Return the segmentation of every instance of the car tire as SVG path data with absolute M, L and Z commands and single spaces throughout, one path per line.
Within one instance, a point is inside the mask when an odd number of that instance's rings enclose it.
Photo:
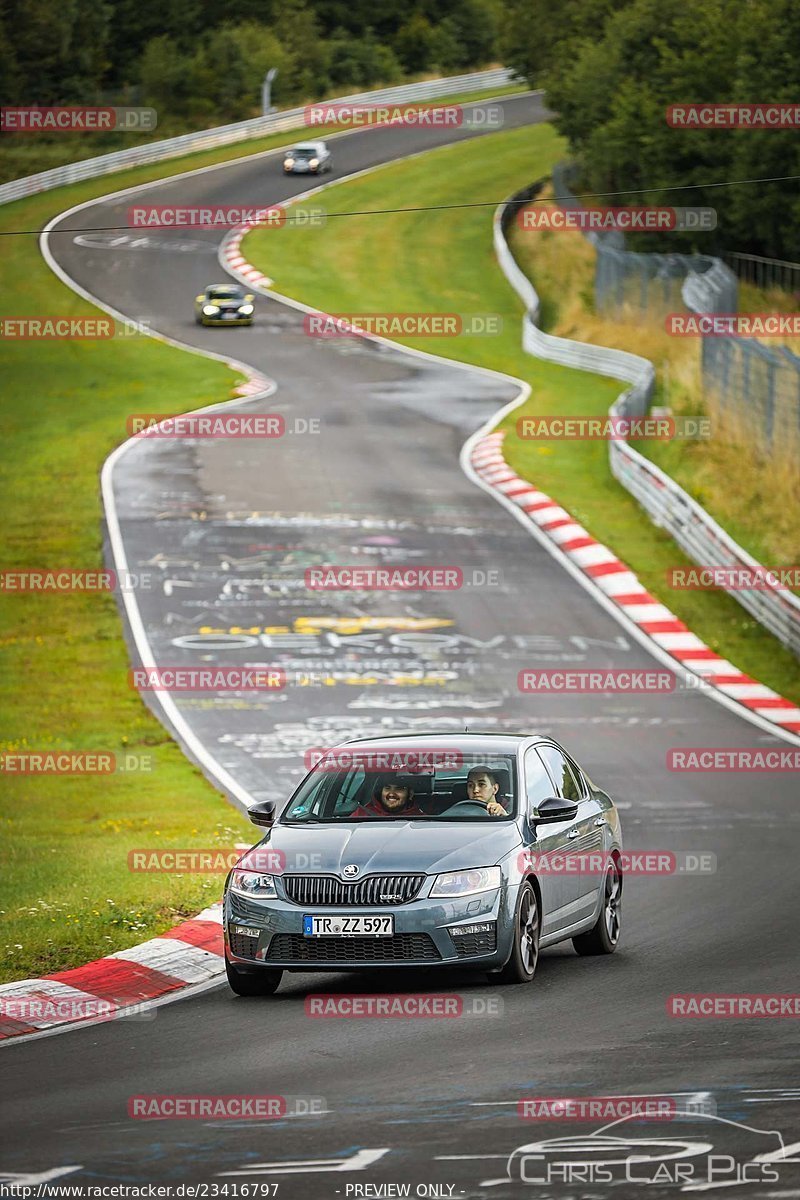
M 618 947 L 621 930 L 622 890 L 622 876 L 618 866 L 616 862 L 607 869 L 603 887 L 604 892 L 601 910 L 597 920 L 591 930 L 572 939 L 574 948 L 579 955 L 584 956 L 604 955 L 614 953 Z
M 517 984 L 530 983 L 533 979 L 538 961 L 540 932 L 541 924 L 538 900 L 533 886 L 527 882 L 522 885 L 517 902 L 514 921 L 514 941 L 511 955 L 507 963 L 494 978 L 501 984 Z
M 279 986 L 284 972 L 279 969 L 261 969 L 250 972 L 241 971 L 232 965 L 226 955 L 225 960 L 226 975 L 229 985 L 234 993 L 239 996 L 261 996 L 273 994 Z

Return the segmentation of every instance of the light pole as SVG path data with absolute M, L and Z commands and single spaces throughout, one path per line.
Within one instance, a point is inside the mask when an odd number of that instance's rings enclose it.
M 278 73 L 277 68 L 272 68 L 267 72 L 262 85 L 262 115 L 267 115 L 272 111 L 271 100 L 271 87 L 274 80 Z

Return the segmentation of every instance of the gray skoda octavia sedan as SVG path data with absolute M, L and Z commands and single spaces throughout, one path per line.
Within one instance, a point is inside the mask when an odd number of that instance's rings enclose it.
M 283 972 L 340 971 L 406 967 L 460 967 L 484 970 L 503 983 L 528 983 L 533 979 L 540 949 L 570 939 L 579 955 L 613 954 L 620 938 L 622 886 L 620 819 L 613 802 L 557 743 L 546 737 L 468 733 L 447 736 L 433 734 L 354 740 L 318 753 L 317 762 L 277 817 L 271 801 L 250 808 L 251 821 L 268 829 L 265 838 L 242 857 L 226 880 L 224 895 L 225 960 L 229 985 L 238 995 L 268 995 L 278 988 Z

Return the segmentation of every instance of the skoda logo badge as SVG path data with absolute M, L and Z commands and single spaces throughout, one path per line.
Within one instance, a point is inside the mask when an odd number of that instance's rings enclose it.
M 357 875 L 359 871 L 359 866 L 350 864 L 344 867 L 343 872 L 343 876 L 346 878 L 353 878 Z

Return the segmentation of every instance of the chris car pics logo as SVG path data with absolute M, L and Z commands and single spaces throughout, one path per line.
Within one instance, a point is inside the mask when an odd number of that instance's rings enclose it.
M 547 1137 L 516 1147 L 507 1160 L 507 1179 L 539 1187 L 581 1187 L 625 1183 L 642 1187 L 651 1183 L 677 1191 L 774 1185 L 782 1181 L 781 1165 L 796 1160 L 788 1152 L 781 1132 L 763 1130 L 705 1112 L 687 1110 L 679 1124 L 666 1130 L 663 1121 L 653 1123 L 634 1114 L 604 1125 L 589 1134 Z

